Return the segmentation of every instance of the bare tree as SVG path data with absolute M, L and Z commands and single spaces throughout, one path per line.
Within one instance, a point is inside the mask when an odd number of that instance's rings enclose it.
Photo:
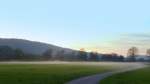
M 127 55 L 130 56 L 137 56 L 138 54 L 138 48 L 136 47 L 131 47 L 128 51 Z
M 150 57 L 150 49 L 147 49 L 146 53 L 148 57 L 149 55 Z
M 130 61 L 135 61 L 135 58 L 138 54 L 138 48 L 136 47 L 131 47 L 128 51 L 127 55 Z

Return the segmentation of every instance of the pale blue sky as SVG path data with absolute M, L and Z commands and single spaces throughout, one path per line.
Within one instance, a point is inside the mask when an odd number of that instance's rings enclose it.
M 146 48 L 150 48 L 150 43 L 148 42 L 150 38 L 150 10 L 149 12 L 150 6 L 150 0 L 0 0 L 0 37 L 15 38 L 21 38 L 38 41 L 45 42 L 68 48 L 78 49 L 83 47 L 88 50 L 92 50 L 101 52 L 106 53 L 117 52 L 121 54 L 126 54 L 125 50 L 132 46 L 136 46 L 142 49 L 142 54 Z M 144 43 L 146 42 L 148 46 L 143 46 L 142 43 Z

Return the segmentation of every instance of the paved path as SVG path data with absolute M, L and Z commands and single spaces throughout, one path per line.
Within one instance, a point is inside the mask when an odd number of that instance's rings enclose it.
M 142 64 L 138 63 L 140 64 L 132 64 L 127 67 L 123 69 L 120 69 L 116 71 L 108 72 L 96 75 L 85 77 L 81 78 L 71 81 L 68 83 L 65 84 L 99 84 L 99 81 L 105 78 L 115 74 L 125 72 L 134 70 L 146 67 L 146 65 Z

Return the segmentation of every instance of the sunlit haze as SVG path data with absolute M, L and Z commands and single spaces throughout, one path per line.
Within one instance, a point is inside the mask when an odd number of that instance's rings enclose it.
M 15 38 L 26 39 L 36 41 L 44 42 L 52 44 L 63 47 L 75 49 L 80 50 L 78 49 L 83 48 L 88 51 L 96 51 L 102 53 L 110 53 L 114 52 L 120 54 L 126 55 L 128 48 L 135 46 L 139 48 L 141 54 L 145 53 L 146 49 L 150 48 L 150 20 L 150 10 L 149 12 L 150 4 L 149 6 L 150 0 L 22 0 L 0 0 L 0 38 Z

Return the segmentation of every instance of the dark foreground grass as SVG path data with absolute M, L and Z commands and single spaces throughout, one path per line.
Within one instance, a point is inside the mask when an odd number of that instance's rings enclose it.
M 110 70 L 110 67 L 99 66 L 85 65 L 80 65 L 62 64 L 0 64 L 0 84 L 63 84 L 68 81 L 79 77 L 89 75 L 98 73 Z
M 100 84 L 150 84 L 150 67 L 142 69 L 139 70 L 133 71 L 128 72 L 124 73 L 123 73 L 109 77 L 103 80 L 102 80 Z

